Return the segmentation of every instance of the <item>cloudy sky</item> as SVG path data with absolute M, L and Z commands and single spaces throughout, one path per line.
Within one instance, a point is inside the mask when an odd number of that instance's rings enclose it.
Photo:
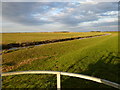
M 2 32 L 44 32 L 61 31 L 80 32 L 93 31 L 97 30 L 104 31 L 110 31 L 117 30 L 118 26 L 118 3 L 116 2 L 91 2 L 87 3 L 75 2 L 2 2 Z

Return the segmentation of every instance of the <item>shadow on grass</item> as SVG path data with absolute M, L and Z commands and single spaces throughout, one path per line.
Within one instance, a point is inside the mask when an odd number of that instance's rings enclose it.
M 107 55 L 109 56 L 103 56 L 94 64 L 92 64 L 88 65 L 87 70 L 81 72 L 80 73 L 78 68 L 78 73 L 91 76 L 97 77 L 103 79 L 104 79 L 118 83 L 120 83 L 120 81 L 118 77 L 119 71 L 118 73 L 119 69 L 120 63 L 118 63 L 118 59 L 120 59 L 120 57 L 113 55 L 115 54 L 111 52 Z M 62 79 L 64 79 L 62 82 L 62 86 L 63 90 L 65 88 L 108 88 L 115 89 L 111 87 L 106 85 L 101 84 L 91 81 L 79 78 L 64 76 L 62 76 Z M 74 67 L 73 65 L 72 67 Z
M 75 63 L 68 67 L 69 68 L 65 71 L 67 72 L 72 69 L 73 69 L 73 67 L 83 60 L 89 56 L 86 56 L 81 59 L 75 62 Z M 79 66 L 79 70 L 82 71 L 82 70 Z
M 97 77 L 103 79 L 104 79 L 118 83 L 120 83 L 120 81 L 118 77 L 119 71 L 118 73 L 119 69 L 120 63 L 118 63 L 118 61 L 120 58 L 119 56 L 115 56 L 114 53 L 110 52 L 106 57 L 105 55 L 100 57 L 97 61 L 97 62 L 93 64 L 89 64 L 86 70 L 83 71 L 81 67 L 80 69 L 79 63 L 80 63 L 85 59 L 88 57 L 86 56 L 83 58 L 70 65 L 66 70 L 66 72 L 71 72 L 71 71 L 75 73 L 75 72 L 86 75 Z M 109 86 L 102 84 L 100 84 L 96 82 L 83 79 L 74 77 L 65 76 L 61 76 L 61 85 L 62 89 L 64 89 L 68 88 L 69 89 L 76 88 L 85 89 L 83 88 L 91 89 L 91 88 L 93 89 L 100 88 L 98 89 L 103 88 L 101 89 L 106 88 L 108 89 L 109 88 L 113 90 L 116 89 Z M 30 79 L 26 80 L 21 80 L 22 84 L 25 84 L 25 87 L 32 86 L 34 87 L 32 88 L 36 88 L 39 87 L 37 88 L 44 86 L 45 88 L 54 89 L 56 88 L 57 84 L 56 75 L 51 76 L 47 76 L 43 78 L 41 78 L 41 74 L 39 78 L 39 76 L 34 77 L 34 78 L 31 76 L 35 76 L 34 75 L 30 75 L 31 78 Z M 43 80 L 44 79 L 46 80 L 41 83 L 40 84 L 40 80 Z M 6 85 L 8 85 L 8 83 L 3 84 Z M 14 76 L 11 78 L 15 78 Z M 34 79 L 35 77 L 37 79 Z M 32 82 L 32 83 L 28 83 L 30 82 Z M 22 75 L 21 77 L 23 78 Z M 29 80 L 29 82 L 27 81 Z

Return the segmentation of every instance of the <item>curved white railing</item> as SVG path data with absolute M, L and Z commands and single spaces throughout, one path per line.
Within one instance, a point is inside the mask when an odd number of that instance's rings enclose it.
M 16 75 L 23 74 L 56 74 L 57 76 L 57 89 L 59 89 L 60 90 L 61 86 L 60 79 L 60 75 L 64 75 L 69 76 L 81 78 L 93 81 L 100 83 L 102 83 L 106 85 L 112 86 L 112 87 L 120 89 L 120 84 L 119 84 L 106 80 L 94 77 L 81 74 L 70 73 L 66 72 L 54 71 L 20 71 L 16 72 L 8 72 L 2 73 L 2 76 Z

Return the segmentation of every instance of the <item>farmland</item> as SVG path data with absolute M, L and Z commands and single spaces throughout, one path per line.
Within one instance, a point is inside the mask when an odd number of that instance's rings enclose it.
M 13 71 L 17 71 L 38 70 L 43 70 L 62 71 L 75 73 L 79 73 L 104 79 L 119 83 L 118 72 L 119 68 L 118 67 L 120 64 L 119 62 L 120 58 L 118 55 L 118 33 L 116 32 L 117 33 L 113 33 L 110 35 L 92 38 L 77 40 L 68 41 L 62 42 L 52 43 L 44 45 L 26 48 L 25 48 L 18 50 L 14 50 L 11 52 L 2 55 L 3 61 L 2 65 L 3 69 L 3 72 Z M 56 76 L 54 75 L 19 75 L 15 76 L 11 76 L 3 77 L 3 88 L 55 88 L 56 86 Z M 8 34 L 3 34 L 3 44 L 29 42 L 44 40 L 53 39 L 57 39 L 75 37 L 81 36 L 82 37 L 91 35 L 95 35 L 104 34 L 102 33 L 90 32 L 84 33 L 86 32 L 82 33 L 22 33 L 22 35 L 19 34 L 21 33 L 13 34 L 14 33 Z M 90 81 L 77 78 L 68 77 L 66 76 L 62 76 L 62 88 L 109 88 L 111 87 L 101 84 L 100 84 Z
M 48 32 L 50 33 L 45 32 L 43 33 L 4 33 L 2 36 L 3 40 L 2 41 L 2 48 L 4 49 L 8 49 L 14 47 L 22 47 L 26 46 L 37 45 L 42 43 L 43 44 L 51 42 L 59 41 L 69 39 L 73 38 L 72 39 L 83 37 L 93 36 L 98 35 L 102 35 L 105 33 L 101 32 L 97 33 L 99 32 L 86 32 L 88 33 L 82 32 Z
M 44 32 L 42 33 L 3 33 L 2 35 L 3 41 L 2 39 L 2 44 L 17 43 L 28 42 L 41 41 L 45 40 L 58 39 L 68 38 L 73 37 L 77 37 L 82 36 L 80 37 L 93 35 L 103 34 L 103 32 L 99 33 L 95 32 L 86 32 L 88 33 L 82 32 L 62 32 L 64 33 L 60 32 L 61 33 L 57 32 L 52 32 L 46 33 L 48 32 Z

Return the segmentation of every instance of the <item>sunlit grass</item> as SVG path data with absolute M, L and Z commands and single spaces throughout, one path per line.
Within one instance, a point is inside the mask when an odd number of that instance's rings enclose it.
M 53 32 L 48 32 L 50 33 L 45 32 L 47 33 L 3 33 L 2 36 L 2 44 L 18 43 L 27 42 L 43 41 L 47 40 L 60 39 L 75 37 L 80 37 L 93 35 L 97 35 L 104 34 L 103 32 L 63 32 L 65 33 L 61 32 L 57 33 Z
M 29 61 L 31 62 L 23 64 L 19 67 L 15 67 L 11 70 L 7 70 L 10 71 L 18 71 L 37 70 L 43 70 L 62 71 L 75 73 L 79 73 L 83 74 L 97 77 L 109 80 L 115 82 L 119 83 L 118 72 L 119 68 L 118 67 L 120 64 L 119 62 L 120 58 L 118 55 L 118 37 L 117 33 L 113 33 L 112 35 L 105 36 L 92 38 L 86 39 L 69 41 L 63 42 L 55 43 L 28 48 L 23 49 L 15 51 L 5 54 L 3 54 L 3 67 L 6 68 L 17 65 L 22 62 Z M 51 88 L 55 88 L 56 86 L 56 76 L 52 75 L 19 75 L 17 76 L 13 76 L 3 77 L 3 88 Z M 90 81 L 77 78 L 72 78 L 64 76 L 62 76 L 62 87 L 65 88 L 101 88 L 106 87 L 104 88 L 108 88 L 110 87 L 100 84 Z

